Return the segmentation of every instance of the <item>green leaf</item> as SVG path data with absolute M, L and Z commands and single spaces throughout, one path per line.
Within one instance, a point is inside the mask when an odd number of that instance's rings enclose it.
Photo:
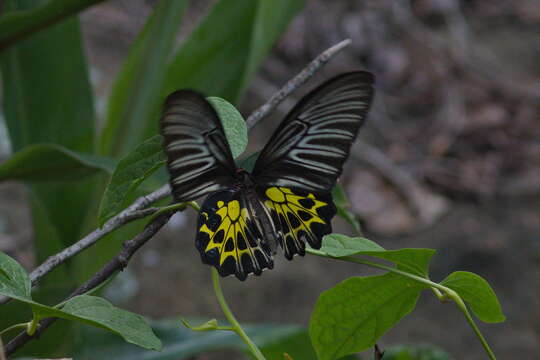
M 412 273 L 427 278 L 431 257 L 435 254 L 435 250 L 431 249 L 421 249 L 423 248 L 414 249 L 386 250 L 370 240 L 357 237 L 351 238 L 341 234 L 331 234 L 325 236 L 320 251 L 330 256 L 336 257 L 340 257 L 356 255 L 364 255 L 371 256 L 390 261 L 396 264 L 398 268 Z
M 505 317 L 503 313 L 499 302 L 495 293 L 486 280 L 476 274 L 463 271 L 458 271 L 452 273 L 440 283 L 454 290 L 469 304 L 474 314 L 481 320 L 487 323 L 496 323 L 505 321 Z
M 94 145 L 95 121 L 92 94 L 81 39 L 79 24 L 76 18 L 71 18 L 43 30 L 5 50 L 0 55 L 0 65 L 2 72 L 3 94 L 3 109 L 13 151 L 18 151 L 29 145 L 40 143 L 55 143 L 78 153 L 92 153 Z M 64 183 L 40 183 L 31 186 L 31 193 L 41 210 L 32 207 L 32 215 L 35 225 L 47 224 L 48 229 L 34 228 L 35 237 L 36 261 L 40 262 L 59 249 L 57 245 L 64 247 L 79 239 L 85 224 L 86 216 L 94 198 L 95 178 L 74 184 Z M 24 10 L 31 9 L 43 2 L 32 0 L 9 0 L 4 2 L 4 10 Z M 52 239 L 47 236 L 52 227 L 58 238 Z
M 364 252 L 363 254 L 376 257 L 390 261 L 396 264 L 398 268 L 422 277 L 428 278 L 429 270 L 429 265 L 432 257 L 435 253 L 435 250 L 422 248 L 404 248 L 406 249 L 392 250 L 387 250 L 383 252 Z
M 187 1 L 179 0 L 163 0 L 158 2 L 153 13 L 134 43 L 118 77 L 113 87 L 109 100 L 106 124 L 101 137 L 100 151 L 104 154 L 125 154 L 144 139 L 157 133 L 158 116 L 153 112 L 160 105 L 164 98 L 161 90 L 166 77 L 167 63 L 172 51 L 175 39 Z M 149 133 L 144 130 L 152 123 L 153 131 Z
M 0 17 L 0 51 L 16 41 L 29 35 L 36 31 L 56 23 L 67 17 L 83 10 L 88 7 L 100 2 L 104 0 L 72 0 L 68 1 L 56 0 L 51 0 L 46 2 L 42 5 L 32 9 L 13 12 L 8 13 Z
M 0 165 L 0 181 L 7 180 L 42 181 L 66 181 L 83 179 L 91 175 L 102 172 L 111 173 L 114 167 L 114 161 L 110 159 L 76 152 L 55 144 L 37 144 L 27 146 L 15 154 L 9 159 Z
M 324 236 L 321 249 L 319 250 L 329 255 L 335 257 L 341 257 L 359 254 L 359 253 L 367 251 L 386 251 L 381 246 L 366 238 L 356 237 L 351 238 L 345 235 L 335 234 L 336 233 Z
M 304 1 L 276 0 L 271 1 L 257 0 L 239 0 L 231 1 L 221 0 L 213 7 L 211 11 L 184 43 L 169 66 L 165 90 L 166 94 L 182 88 L 192 88 L 207 94 L 221 97 L 233 103 L 237 103 L 251 76 L 262 61 L 271 47 L 298 11 L 303 7 Z
M 61 310 L 35 302 L 31 298 L 31 286 L 29 278 L 26 272 L 16 261 L 0 251 L 0 295 L 8 296 L 31 306 L 35 315 L 40 318 L 51 317 L 56 317 L 80 322 L 106 329 L 119 335 L 129 342 L 148 349 L 161 350 L 161 342 L 153 333 L 151 329 L 141 316 L 115 307 L 103 298 L 84 295 L 75 297 L 66 302 Z
M 162 346 L 161 341 L 156 337 L 151 328 L 147 323 L 142 316 L 115 307 L 106 300 L 99 297 L 83 295 L 74 297 L 67 302 L 62 309 L 62 312 L 72 315 L 79 321 L 95 326 L 101 327 L 119 335 L 128 342 L 152 350 L 161 350 Z
M 0 251 L 0 294 L 4 296 L 15 298 L 24 298 L 31 299 L 31 287 L 28 275 L 24 268 L 15 260 L 4 253 Z
M 218 322 L 216 319 L 212 319 L 202 324 L 197 326 L 193 326 L 186 320 L 185 319 L 181 319 L 182 324 L 187 328 L 193 331 L 212 331 L 217 330 L 218 326 Z
M 248 172 L 252 172 L 260 153 L 260 151 L 256 152 L 235 161 L 237 166 L 237 167 L 242 168 Z
M 288 354 L 293 360 L 312 360 L 317 358 L 315 351 L 311 343 L 307 330 L 301 327 L 295 327 L 291 326 L 290 328 L 277 329 L 275 333 L 268 334 L 265 338 L 261 339 L 261 338 L 256 339 L 256 343 L 266 359 L 273 360 L 273 359 L 285 360 L 284 353 Z M 341 360 L 358 360 L 357 356 L 352 355 L 341 358 Z M 246 351 L 245 351 L 248 355 L 252 355 Z
M 380 337 L 403 317 L 412 311 L 415 306 L 420 293 L 426 286 L 392 273 L 379 276 L 349 278 L 332 288 L 322 293 L 317 302 L 310 321 L 309 333 L 314 347 L 320 360 L 338 359 L 342 356 L 359 352 L 373 346 Z
M 348 210 L 349 206 L 349 202 L 346 194 L 344 189 L 340 184 L 336 184 L 332 189 L 332 197 L 337 209 L 337 215 L 342 218 L 351 225 L 357 234 L 362 234 L 360 223 L 357 218 L 355 214 Z
M 423 344 L 419 345 L 399 345 L 384 349 L 384 353 L 383 360 L 451 360 L 451 357 L 443 350 L 433 345 L 426 345 Z
M 145 141 L 123 158 L 119 162 L 104 193 L 101 203 L 99 213 L 99 222 L 100 226 L 123 209 L 126 205 L 127 201 L 140 184 L 160 167 L 165 163 L 165 156 L 162 150 L 162 137 L 157 135 Z
M 246 123 L 242 116 L 234 106 L 222 98 L 216 97 L 208 97 L 207 99 L 212 105 L 218 114 L 223 125 L 226 137 L 232 152 L 233 158 L 236 158 L 245 151 L 248 141 L 248 135 Z
M 213 351 L 225 349 L 244 350 L 245 346 L 236 333 L 229 331 L 216 331 L 194 332 L 180 325 L 178 319 L 172 319 L 150 322 L 155 333 L 163 341 L 163 348 L 160 353 L 143 351 L 104 332 L 98 332 L 91 328 L 84 328 L 85 334 L 75 353 L 74 358 L 83 360 L 104 359 L 110 358 L 110 354 L 114 354 L 115 360 L 173 360 L 189 359 Z M 255 325 L 243 324 L 243 328 L 251 339 L 260 347 L 264 349 L 267 344 L 272 344 L 286 339 L 291 336 L 305 330 L 299 325 L 279 324 L 259 324 Z M 200 323 L 206 321 L 201 319 L 189 319 L 189 323 Z M 226 321 L 219 320 L 220 325 L 229 326 Z M 313 359 L 301 357 L 295 360 Z M 299 353 L 299 350 L 290 352 L 294 354 Z M 267 357 L 268 360 L 272 360 L 275 358 Z

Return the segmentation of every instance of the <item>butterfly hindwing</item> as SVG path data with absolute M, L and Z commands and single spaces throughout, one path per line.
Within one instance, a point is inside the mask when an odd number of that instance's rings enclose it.
M 305 255 L 305 244 L 306 240 L 312 248 L 319 249 L 321 246 L 322 237 L 327 234 L 331 233 L 331 220 L 336 213 L 336 208 L 329 193 L 322 193 L 318 194 L 284 187 L 269 187 L 260 195 L 263 200 L 264 206 L 268 209 L 277 232 L 278 232 L 278 239 L 287 259 L 291 260 L 295 254 Z
M 165 103 L 161 120 L 161 132 L 164 138 L 164 149 L 167 156 L 167 164 L 173 196 L 176 202 L 190 201 L 209 193 L 225 189 L 233 185 L 236 168 L 221 122 L 215 110 L 203 95 L 191 90 L 180 90 L 169 95 Z
M 258 275 L 266 268 L 273 268 L 273 261 L 270 248 L 262 236 L 255 221 L 259 221 L 257 216 L 249 212 L 246 204 L 246 200 L 240 191 L 226 190 L 211 194 L 205 201 L 200 211 L 198 223 L 198 231 L 196 239 L 196 246 L 204 263 L 215 266 L 221 276 L 234 275 L 242 281 L 251 273 Z
M 307 95 L 293 108 L 274 133 L 257 160 L 252 174 L 257 184 L 267 186 L 274 186 L 300 189 L 318 193 L 330 191 L 342 171 L 343 165 L 349 154 L 350 148 L 365 117 L 369 108 L 373 94 L 373 75 L 366 72 L 351 72 L 336 77 L 326 82 Z

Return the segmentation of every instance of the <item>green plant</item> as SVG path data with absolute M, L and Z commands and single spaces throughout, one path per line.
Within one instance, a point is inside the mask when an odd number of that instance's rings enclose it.
M 421 291 L 429 289 L 442 301 L 453 301 L 461 310 L 490 357 L 494 356 L 470 315 L 466 303 L 483 322 L 498 322 L 504 320 L 498 301 L 488 284 L 476 274 L 455 271 L 439 284 L 429 279 L 428 266 L 434 251 L 429 249 L 386 250 L 366 239 L 334 234 L 327 236 L 321 249 L 307 251 L 312 255 L 371 266 L 385 271 L 384 275 L 350 278 L 323 293 L 315 306 L 308 331 L 300 326 L 266 325 L 241 326 L 227 306 L 215 270 L 212 275 L 216 296 L 230 324 L 220 325 L 214 319 L 192 329 L 203 334 L 193 334 L 178 327 L 180 322 L 148 324 L 141 316 L 118 308 L 94 294 L 128 263 L 130 257 L 163 226 L 174 211 L 199 207 L 195 202 L 159 207 L 150 206 L 168 195 L 168 187 L 162 187 L 145 197 L 140 197 L 142 183 L 155 190 L 164 180 L 155 172 L 164 164 L 160 137 L 156 136 L 159 108 L 165 96 L 177 88 L 190 87 L 215 96 L 213 102 L 221 116 L 234 154 L 242 153 L 247 143 L 246 123 L 250 129 L 289 93 L 281 92 L 269 101 L 268 106 L 245 121 L 229 102 L 237 103 L 251 77 L 269 49 L 292 18 L 302 7 L 303 1 L 221 0 L 176 52 L 173 45 L 187 1 L 160 0 L 131 49 L 109 98 L 105 126 L 98 134 L 86 62 L 82 50 L 78 20 L 66 17 L 98 1 L 78 0 L 65 1 L 7 0 L 0 21 L 0 64 L 2 72 L 4 114 L 14 155 L 0 166 L 0 180 L 20 180 L 27 184 L 34 223 L 36 258 L 41 265 L 29 275 L 15 260 L 0 252 L 0 294 L 15 300 L 0 307 L 0 335 L 5 341 L 15 328 L 26 330 L 6 344 L 9 353 L 21 348 L 15 355 L 53 356 L 74 353 L 95 358 L 98 346 L 108 343 L 115 353 L 133 359 L 135 350 L 109 338 L 77 344 L 71 322 L 79 322 L 117 334 L 127 342 L 152 350 L 162 349 L 162 343 L 190 344 L 176 351 L 165 348 L 163 356 L 187 357 L 211 349 L 228 347 L 243 348 L 235 333 L 247 344 L 249 353 L 257 359 L 282 357 L 285 351 L 294 359 L 336 359 L 369 348 L 386 331 L 413 310 Z M 347 198 L 339 185 L 332 193 L 340 215 L 359 232 L 358 222 L 347 209 Z M 344 42 L 319 58 L 293 83 L 296 88 L 348 43 Z M 22 346 L 38 334 L 41 341 Z M 56 318 L 71 320 L 50 327 Z M 69 334 L 60 345 L 57 340 L 60 333 Z

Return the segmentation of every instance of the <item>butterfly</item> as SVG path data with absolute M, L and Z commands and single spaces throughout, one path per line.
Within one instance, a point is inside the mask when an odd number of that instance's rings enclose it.
M 325 82 L 310 92 L 289 112 L 260 153 L 251 172 L 236 166 L 221 122 L 215 110 L 202 94 L 192 90 L 179 90 L 169 95 L 165 102 L 160 124 L 173 198 L 175 202 L 187 202 L 208 194 L 199 212 L 195 244 L 204 263 L 214 266 L 221 276 L 234 275 L 242 281 L 250 274 L 260 275 L 264 269 L 273 269 L 273 256 L 279 246 L 289 261 L 297 254 L 303 256 L 307 242 L 312 248 L 319 249 L 324 235 L 331 233 L 331 221 L 336 211 L 330 192 L 341 172 L 353 143 L 369 109 L 373 95 L 373 75 L 362 70 L 339 75 Z

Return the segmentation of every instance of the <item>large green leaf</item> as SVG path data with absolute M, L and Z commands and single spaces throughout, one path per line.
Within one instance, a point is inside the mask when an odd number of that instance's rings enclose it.
M 71 299 L 62 307 L 61 311 L 75 317 L 75 320 L 83 322 L 93 326 L 101 327 L 110 331 L 124 338 L 128 342 L 142 347 L 148 349 L 157 350 L 161 350 L 162 346 L 161 342 L 155 335 L 147 323 L 142 316 L 115 307 L 106 300 L 102 298 L 93 296 L 78 296 Z
M 441 282 L 441 284 L 450 288 L 457 292 L 470 306 L 474 314 L 481 320 L 488 323 L 496 323 L 505 321 L 505 317 L 503 313 L 499 302 L 495 293 L 486 280 L 476 274 L 463 271 L 458 271 L 452 273 Z
M 324 237 L 322 246 L 319 251 L 333 257 L 341 257 L 355 255 L 364 255 L 371 256 L 386 260 L 395 263 L 398 268 L 422 277 L 428 277 L 429 267 L 431 257 L 435 254 L 435 250 L 422 248 L 410 249 L 386 250 L 372 241 L 364 238 L 357 237 L 353 238 L 340 234 L 331 234 Z
M 86 178 L 91 175 L 104 172 L 107 173 L 112 173 L 114 166 L 114 162 L 112 159 L 74 152 L 59 145 L 53 144 L 38 144 L 27 146 L 0 165 L 0 181 L 9 180 L 36 181 L 63 181 L 78 180 Z
M 62 0 L 50 0 L 40 6 L 29 10 L 21 10 L 5 14 L 0 17 L 0 51 L 16 41 L 32 33 L 57 22 L 64 18 L 77 13 L 92 5 L 104 0 L 72 0 L 68 1 Z
M 109 99 L 107 121 L 101 139 L 101 152 L 105 154 L 125 154 L 146 138 L 156 134 L 156 132 L 147 136 L 144 131 L 149 121 L 157 123 L 159 119 L 151 117 L 153 111 L 162 100 L 161 92 L 166 73 L 167 60 L 170 56 L 174 43 L 175 36 L 178 30 L 186 2 L 182 0 L 161 0 L 133 45 L 129 54 L 115 83 Z
M 237 102 L 254 72 L 260 64 L 271 47 L 299 10 L 303 7 L 304 1 L 276 0 L 272 1 L 256 0 L 240 0 L 232 1 L 220 0 L 200 25 L 188 38 L 178 52 L 168 69 L 165 94 L 181 88 L 194 88 L 206 94 L 221 97 L 233 103 Z
M 0 251 L 0 295 L 7 296 L 29 305 L 37 318 L 55 317 L 79 322 L 109 330 L 123 337 L 126 341 L 148 349 L 159 350 L 161 347 L 161 343 L 141 316 L 115 307 L 105 299 L 93 296 L 83 295 L 74 297 L 65 303 L 61 308 L 44 305 L 32 300 L 29 276 L 19 263 Z
M 321 294 L 315 306 L 310 322 L 309 333 L 314 347 L 320 360 L 338 359 L 343 356 L 361 351 L 373 346 L 380 336 L 395 325 L 399 320 L 413 310 L 420 293 L 424 286 L 404 277 L 391 273 L 379 276 L 361 277 L 350 278 Z
M 77 19 L 70 19 L 39 32 L 4 51 L 0 57 L 4 99 L 4 113 L 13 150 L 18 151 L 28 145 L 39 143 L 55 143 L 73 151 L 92 154 L 94 138 L 94 114 L 92 98 L 85 60 L 83 54 L 79 27 Z M 90 180 L 78 184 L 37 184 L 30 187 L 35 199 L 34 204 L 38 204 L 43 209 L 39 213 L 33 208 L 34 225 L 49 224 L 57 235 L 56 239 L 46 238 L 45 233 L 51 233 L 35 227 L 36 241 L 37 261 L 41 262 L 54 251 L 75 241 L 79 238 L 88 207 L 92 200 L 94 183 Z M 6 10 L 23 10 L 42 5 L 44 1 L 21 0 L 5 1 Z

